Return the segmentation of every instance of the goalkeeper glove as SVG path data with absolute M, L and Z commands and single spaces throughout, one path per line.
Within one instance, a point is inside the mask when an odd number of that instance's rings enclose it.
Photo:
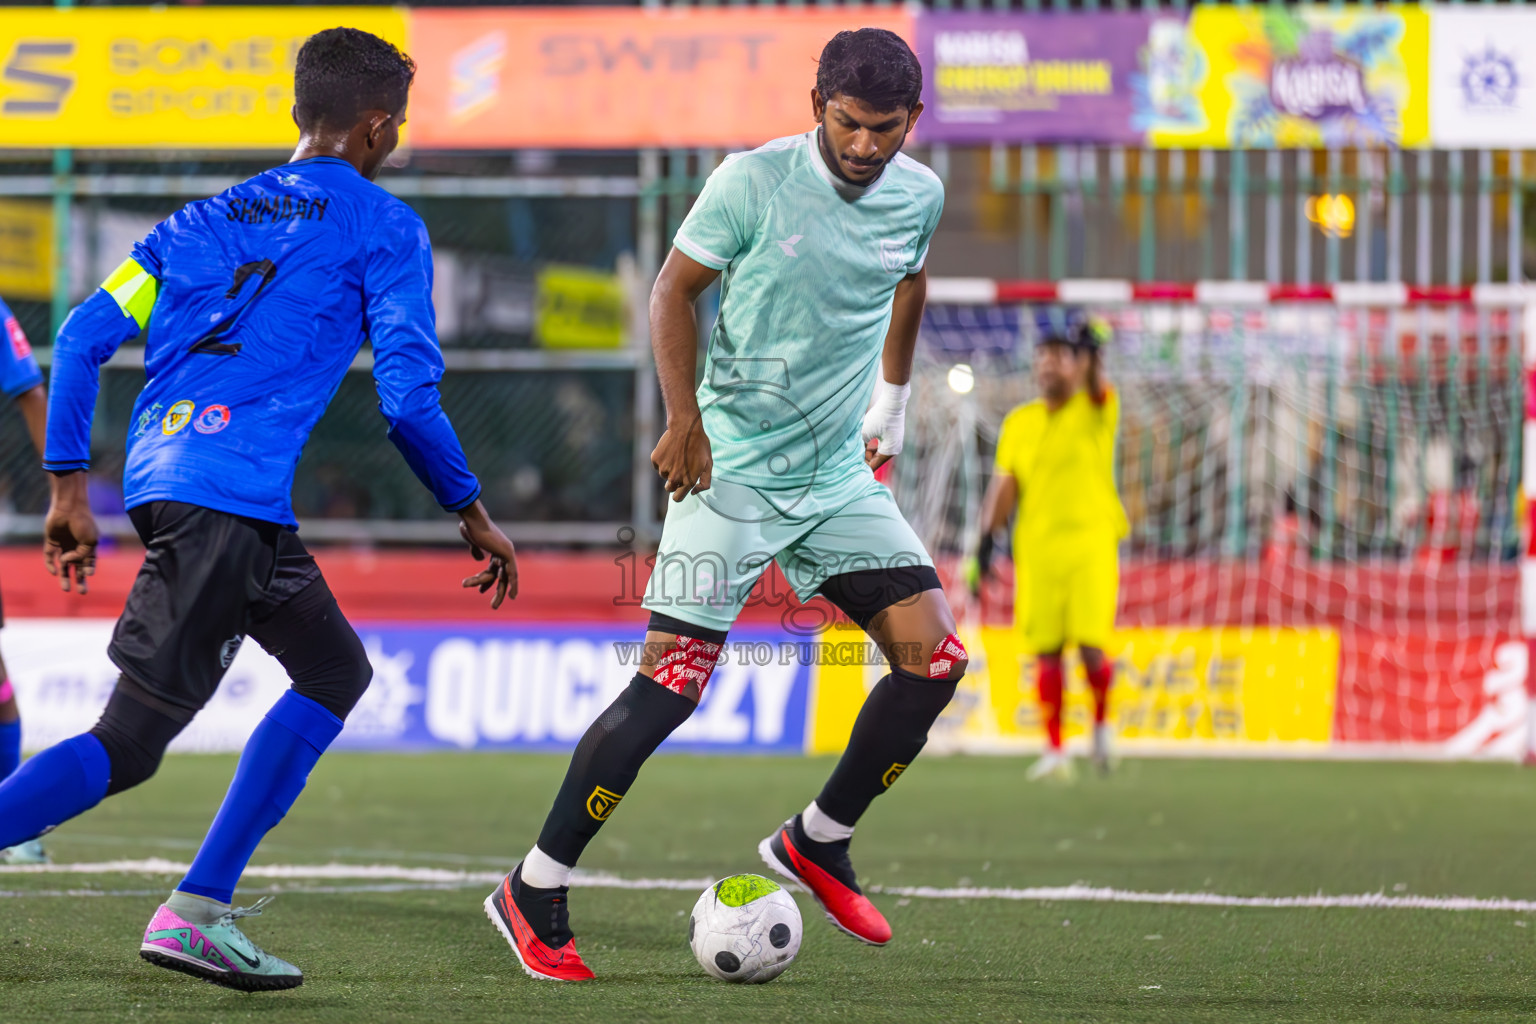
M 981 582 L 990 573 L 991 563 L 995 553 L 995 543 L 992 534 L 988 533 L 981 537 L 976 554 L 967 558 L 962 565 L 962 573 L 967 587 L 973 596 L 979 596 Z

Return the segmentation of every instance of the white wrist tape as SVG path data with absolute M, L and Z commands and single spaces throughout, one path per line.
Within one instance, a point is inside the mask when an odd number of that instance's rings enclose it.
M 872 404 L 863 421 L 862 436 L 865 443 L 875 438 L 879 441 L 877 452 L 882 455 L 897 455 L 902 450 L 906 407 L 911 391 L 910 384 L 894 385 L 881 378 L 877 380 Z

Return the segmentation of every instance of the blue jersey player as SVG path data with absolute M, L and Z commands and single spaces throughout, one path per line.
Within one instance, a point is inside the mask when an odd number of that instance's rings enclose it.
M 15 402 L 23 417 L 39 457 L 43 455 L 47 398 L 41 371 L 33 355 L 27 338 L 16 318 L 4 301 L 0 299 L 0 393 Z M 21 753 L 21 728 L 19 710 L 4 661 L 0 658 L 0 780 L 4 780 L 19 767 Z M 40 842 L 34 839 L 9 848 L 0 848 L 0 864 L 30 864 L 45 863 L 47 859 Z M 0 629 L 4 626 L 3 602 L 0 602 Z
M 370 662 L 296 531 L 289 491 L 302 447 L 365 339 L 372 344 L 377 390 L 391 440 L 444 508 L 460 514 L 462 535 L 489 567 L 463 583 L 495 592 L 493 608 L 516 589 L 514 550 L 479 502 L 480 486 L 442 409 L 436 385 L 443 371 L 430 301 L 432 256 L 422 220 L 371 181 L 397 144 L 415 65 L 389 43 L 359 30 L 336 27 L 309 38 L 296 57 L 294 118 L 302 135 L 292 160 L 207 200 L 192 203 L 156 227 L 94 295 L 72 313 L 56 340 L 45 466 L 53 475 L 44 557 L 65 590 L 87 587 L 98 533 L 85 500 L 89 434 L 101 363 L 145 329 L 147 383 L 131 415 L 124 480 L 126 507 L 147 551 L 108 650 L 122 675 L 96 726 L 35 756 L 0 787 L 0 847 L 30 839 L 151 776 L 168 744 L 211 697 L 244 638 L 250 635 L 283 664 L 293 683 L 252 732 L 222 805 L 188 873 L 149 923 L 139 953 L 152 963 L 235 989 L 284 989 L 302 984 L 301 971 L 255 947 L 235 923 L 253 910 L 231 908 L 233 890 L 259 841 L 286 813 L 371 679 Z

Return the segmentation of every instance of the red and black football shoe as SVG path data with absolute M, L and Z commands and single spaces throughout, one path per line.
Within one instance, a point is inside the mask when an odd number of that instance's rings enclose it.
M 539 889 L 522 884 L 520 864 L 483 902 L 487 915 L 508 942 L 526 973 L 537 980 L 575 981 L 592 979 L 595 975 L 584 963 L 576 949 L 568 921 L 568 887 Z
M 765 864 L 779 874 L 807 890 L 818 902 L 834 925 L 851 936 L 872 945 L 885 945 L 893 934 L 889 923 L 858 886 L 848 853 L 849 840 L 827 843 L 816 842 L 805 835 L 800 816 L 796 815 L 759 844 L 759 852 Z

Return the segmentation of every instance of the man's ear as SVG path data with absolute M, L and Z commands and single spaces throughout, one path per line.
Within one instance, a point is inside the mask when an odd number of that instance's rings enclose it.
M 824 119 L 826 104 L 824 97 L 822 97 L 818 89 L 814 86 L 811 91 L 811 99 L 814 121 L 820 125 Z
M 378 111 L 369 118 L 366 142 L 369 148 L 375 148 L 384 128 L 391 116 Z
M 911 132 L 915 126 L 921 113 L 924 111 L 924 105 L 920 99 L 910 110 L 906 131 Z

